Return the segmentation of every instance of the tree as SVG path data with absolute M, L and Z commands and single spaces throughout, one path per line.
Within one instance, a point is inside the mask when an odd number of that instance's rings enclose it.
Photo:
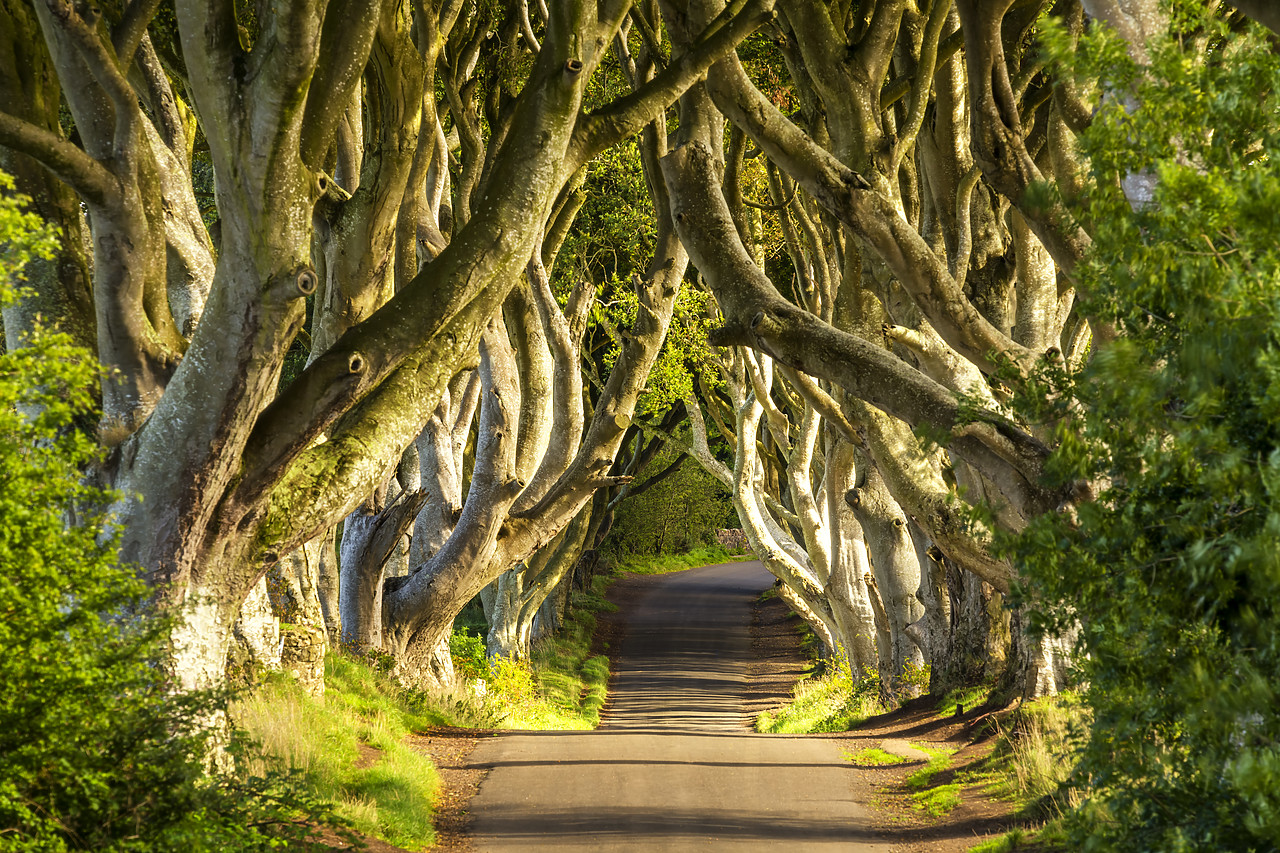
M 711 543 L 716 529 L 726 526 L 730 508 L 723 488 L 714 478 L 697 468 L 686 465 L 687 456 L 663 442 L 663 448 L 652 461 L 650 475 L 635 484 L 616 509 L 619 517 L 613 528 L 613 546 L 622 552 L 648 554 L 682 553 L 693 547 Z
M 83 482 L 82 469 L 99 451 L 75 425 L 93 412 L 97 365 L 69 335 L 34 325 L 0 357 L 0 617 L 0 797 L 0 846 L 5 849 L 214 850 L 268 850 L 306 834 L 309 822 L 327 820 L 328 811 L 302 799 L 278 779 L 240 779 L 217 772 L 210 777 L 203 760 L 207 718 L 219 712 L 219 698 L 204 692 L 175 698 L 160 663 L 169 626 L 165 619 L 143 613 L 149 589 L 132 568 L 118 561 L 116 533 L 103 511 L 109 496 Z M 9 175 L 0 171 L 0 245 L 0 305 L 11 306 L 20 291 L 19 271 L 34 257 L 54 258 L 58 243 L 34 216 L 19 211 Z
M 1075 274 L 1099 316 L 1114 324 L 1119 336 L 1077 373 L 1052 373 L 1027 415 L 1054 425 L 1059 441 L 1048 466 L 1057 480 L 1086 479 L 1103 484 L 1096 502 L 1080 505 L 1072 514 L 1039 517 L 1012 546 L 1026 578 L 1025 594 L 1043 611 L 1046 629 L 1080 624 L 1080 665 L 1093 718 L 1076 780 L 1091 799 L 1071 823 L 1081 849 L 1166 850 L 1257 850 L 1280 845 L 1280 719 L 1276 533 L 1280 519 L 1274 484 L 1278 453 L 1276 354 L 1280 324 L 1274 292 L 1278 265 L 1274 211 L 1280 195 L 1277 166 L 1280 66 L 1271 34 L 1195 3 L 1174 3 L 1165 29 L 1146 42 L 1140 57 L 1111 28 L 1095 30 L 1077 49 L 1060 29 L 1052 29 L 1051 55 L 1066 77 L 1108 93 L 1080 141 L 1090 172 L 1079 215 L 1095 224 L 1093 245 Z M 1124 191 L 1143 175 L 1151 196 L 1135 206 Z
M 47 43 L 49 63 L 63 82 L 77 141 L 47 119 L 0 113 L 0 143 L 35 160 L 76 191 L 89 209 L 98 358 L 104 369 L 102 438 L 110 454 L 104 473 L 121 493 L 122 555 L 146 568 L 162 602 L 184 614 L 174 637 L 174 668 L 189 687 L 219 682 L 235 613 L 269 566 L 342 519 L 379 488 L 440 403 L 446 387 L 475 357 L 481 335 L 532 258 L 559 196 L 584 162 L 653 119 L 718 56 L 757 24 L 755 9 L 721 19 L 631 95 L 585 115 L 582 94 L 627 16 L 628 4 L 551 3 L 538 33 L 525 33 L 518 4 L 321 2 L 247 8 L 224 2 L 181 2 L 157 19 L 158 2 L 81 8 L 65 0 L 40 0 L 35 18 L 15 16 L 24 44 Z M 455 208 L 440 205 L 449 145 L 414 146 L 424 136 L 444 137 L 433 85 L 438 71 L 464 155 Z M 279 388 L 282 366 L 316 292 L 311 328 L 331 339 L 287 387 Z M 205 229 L 192 189 L 191 150 L 207 143 L 218 222 L 216 241 Z M 350 109 L 363 90 L 369 93 L 370 148 L 355 186 L 351 141 L 364 122 Z M 477 94 L 482 94 L 487 140 L 474 134 Z

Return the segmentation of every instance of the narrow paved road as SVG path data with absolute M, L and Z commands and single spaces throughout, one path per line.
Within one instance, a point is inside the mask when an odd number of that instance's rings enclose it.
M 696 569 L 660 578 L 628 614 L 626 632 L 619 653 L 612 705 L 601 730 L 582 733 L 513 733 L 482 742 L 472 757 L 473 763 L 493 767 L 472 803 L 475 845 L 479 851 L 554 851 L 585 849 L 596 851 L 833 850 L 884 853 L 889 849 L 869 828 L 865 809 L 851 800 L 849 766 L 834 743 L 818 738 L 757 735 L 749 731 L 742 707 L 750 657 L 750 603 L 773 580 L 757 561 Z

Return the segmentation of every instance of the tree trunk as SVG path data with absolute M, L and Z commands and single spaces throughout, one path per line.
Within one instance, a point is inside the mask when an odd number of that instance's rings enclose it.
M 335 540 L 338 528 L 328 528 L 313 544 L 316 551 L 315 567 L 317 595 L 323 616 L 325 630 L 330 648 L 339 645 L 342 635 L 342 628 L 340 610 L 340 575 Z
M 281 620 L 282 643 L 280 668 L 294 677 L 311 696 L 322 696 L 324 692 L 325 656 L 328 646 L 328 637 L 322 604 L 319 594 L 321 564 L 326 557 L 332 561 L 332 543 L 323 539 L 315 540 L 294 551 L 275 566 L 267 576 L 276 611 Z
M 896 695 L 907 664 L 921 668 L 925 660 L 922 652 L 906 629 L 924 614 L 916 595 L 920 582 L 920 565 L 910 533 L 907 518 L 889 492 L 875 465 L 867 465 L 860 486 L 847 498 L 865 535 L 873 573 L 885 613 L 888 631 L 888 657 L 881 660 L 880 673 L 883 687 L 888 695 Z
M 424 492 L 401 492 L 395 479 L 391 478 L 388 484 L 349 516 L 344 523 L 340 565 L 340 607 L 343 629 L 343 643 L 361 650 L 383 648 L 383 592 L 387 564 L 425 501 Z
M 871 570 L 861 528 L 854 513 L 843 497 L 854 484 L 854 451 L 852 445 L 838 439 L 829 442 L 826 475 L 828 482 L 826 489 L 828 519 L 831 541 L 831 570 L 825 592 L 837 616 L 843 645 L 855 675 L 866 675 L 879 671 L 875 621 L 866 581 Z

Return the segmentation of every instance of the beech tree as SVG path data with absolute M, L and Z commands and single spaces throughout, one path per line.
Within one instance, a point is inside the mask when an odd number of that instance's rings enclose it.
M 97 354 L 103 367 L 101 439 L 111 453 L 105 476 L 125 497 L 115 511 L 123 529 L 122 556 L 144 568 L 163 602 L 184 614 L 174 640 L 174 670 L 186 686 L 219 681 L 236 612 L 267 567 L 338 522 L 378 489 L 437 408 L 451 380 L 475 358 L 481 335 L 529 264 L 561 192 L 584 161 L 650 122 L 720 54 L 757 26 L 759 11 L 735 7 L 626 97 L 584 114 L 581 94 L 628 16 L 629 4 L 550 3 L 531 33 L 521 4 L 490 8 L 467 3 L 314 3 L 244 7 L 224 2 L 176 3 L 172 18 L 156 19 L 157 2 L 91 8 L 41 0 L 32 16 L 15 4 L 9 17 L 25 46 L 45 44 L 74 122 L 75 139 L 65 136 L 47 101 L 0 116 L 0 144 L 40 163 L 79 195 L 87 209 Z M 420 214 L 429 176 L 441 176 L 449 146 L 416 144 L 436 128 L 435 79 L 442 66 L 451 72 L 441 88 L 474 90 L 476 68 L 501 67 L 504 84 L 485 91 L 488 139 L 467 139 L 467 98 L 448 104 L 464 147 L 483 141 L 464 162 L 457 205 L 447 216 Z M 286 354 L 305 323 L 308 298 L 317 306 L 311 327 L 324 349 L 284 388 L 280 380 Z M 206 144 L 218 225 L 213 240 L 193 199 L 191 150 Z M 351 137 L 365 130 L 359 188 L 352 182 Z M 515 46 L 525 49 L 507 65 L 480 59 Z M 415 187 L 407 192 L 413 151 L 421 154 Z M 372 106 L 354 115 L 357 96 Z

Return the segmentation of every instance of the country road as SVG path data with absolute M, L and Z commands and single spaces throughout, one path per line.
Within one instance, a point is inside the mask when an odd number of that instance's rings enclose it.
M 886 853 L 890 845 L 869 828 L 866 810 L 851 798 L 850 768 L 836 744 L 823 738 L 758 735 L 749 730 L 744 705 L 751 651 L 749 624 L 752 600 L 773 581 L 758 561 L 702 567 L 657 579 L 627 613 L 609 709 L 601 729 L 591 732 L 510 733 L 483 742 L 472 756 L 473 764 L 492 768 L 471 804 L 474 846 L 480 851 L 592 851 L 827 850 Z

